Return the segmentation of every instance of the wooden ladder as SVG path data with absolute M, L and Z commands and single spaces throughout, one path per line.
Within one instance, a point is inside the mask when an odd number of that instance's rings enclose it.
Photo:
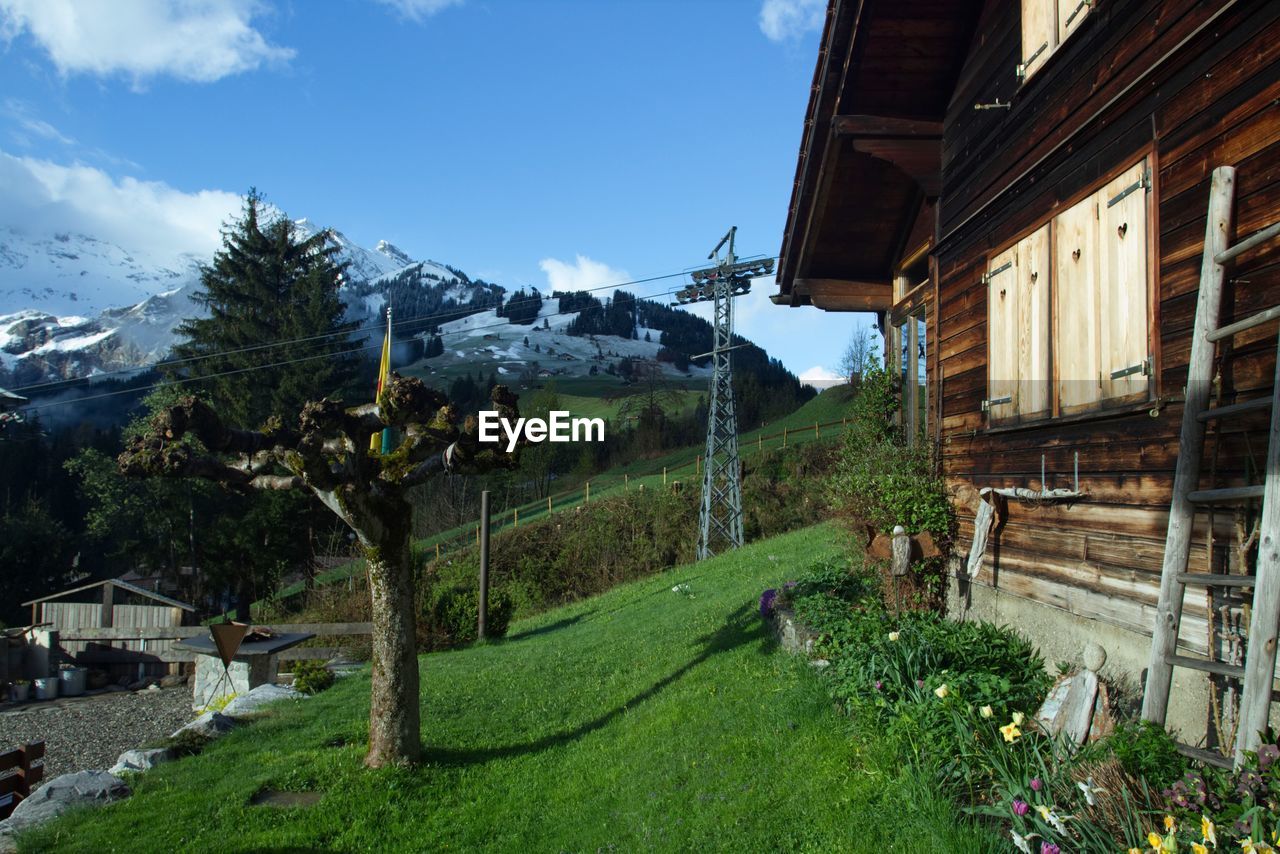
M 1244 680 L 1233 756 L 1237 765 L 1246 750 L 1257 750 L 1260 732 L 1267 728 L 1280 625 L 1280 403 L 1280 357 L 1271 396 L 1210 409 L 1215 344 L 1236 334 L 1280 318 L 1280 305 L 1220 328 L 1219 324 L 1225 267 L 1246 251 L 1280 235 L 1280 223 L 1272 224 L 1232 247 L 1227 243 L 1233 216 L 1235 169 L 1224 165 L 1213 171 L 1201 273 L 1176 469 L 1174 478 L 1158 604 L 1141 717 L 1163 725 L 1167 712 L 1173 666 Z M 1184 593 L 1188 586 L 1253 588 L 1253 603 L 1243 666 L 1176 654 Z M 1197 506 L 1263 499 L 1255 576 L 1187 572 L 1194 517 Z M 1264 485 L 1198 490 L 1206 423 L 1270 407 L 1271 415 Z M 1184 746 L 1185 753 L 1223 767 L 1233 764 L 1219 753 Z

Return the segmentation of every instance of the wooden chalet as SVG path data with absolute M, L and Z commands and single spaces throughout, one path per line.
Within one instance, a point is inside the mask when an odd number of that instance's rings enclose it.
M 1280 220 L 1280 4 L 1249 0 L 830 0 L 778 266 L 776 305 L 879 313 L 889 361 L 903 376 L 903 420 L 912 435 L 935 440 L 961 523 L 948 594 L 950 613 L 1011 624 L 1036 641 L 1049 661 L 1079 661 L 1084 642 L 1099 641 L 1111 656 L 1105 674 L 1142 696 L 1156 623 L 1177 625 L 1176 606 L 1158 607 L 1202 270 L 1212 173 L 1220 166 L 1236 169 L 1223 225 L 1233 243 Z M 1178 655 L 1222 664 L 1174 668 L 1167 723 L 1188 741 L 1228 744 L 1248 616 L 1249 583 L 1187 588 L 1182 602 Z M 1261 406 L 1235 420 L 1217 419 L 1207 429 L 1199 488 L 1257 485 L 1280 474 L 1267 469 L 1269 411 Z M 1195 517 L 1188 572 L 1244 575 L 1253 572 L 1259 487 Z M 1213 403 L 1223 406 L 1272 396 L 1277 345 L 1275 325 L 1268 323 L 1210 349 Z M 1223 324 L 1280 304 L 1280 239 L 1242 253 L 1227 269 L 1220 310 Z M 988 541 L 971 576 L 967 559 L 982 502 L 996 510 Z M 1026 489 L 1022 497 L 980 491 Z

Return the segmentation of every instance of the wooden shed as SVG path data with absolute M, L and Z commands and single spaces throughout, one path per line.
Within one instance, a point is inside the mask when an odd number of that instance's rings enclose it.
M 1174 609 L 1158 605 L 1207 230 L 1222 226 L 1232 242 L 1280 221 L 1280 4 L 1249 0 L 830 0 L 778 266 L 777 305 L 880 313 L 888 360 L 903 377 L 903 422 L 911 434 L 936 441 L 962 526 L 949 604 L 953 617 L 975 615 L 1014 625 L 1038 643 L 1050 660 L 1078 660 L 1082 643 L 1097 639 L 1110 653 L 1109 675 L 1140 693 L 1146 680 L 1154 625 L 1173 623 L 1181 653 L 1195 664 L 1174 671 L 1168 722 L 1189 742 L 1230 745 L 1248 615 L 1259 509 L 1257 495 L 1267 476 L 1267 436 L 1277 345 L 1275 324 L 1258 326 L 1216 350 L 1211 396 L 1217 406 L 1250 403 L 1251 413 L 1210 424 L 1199 488 L 1253 487 L 1195 519 L 1190 573 L 1238 576 L 1232 583 L 1187 590 Z M 1224 324 L 1280 304 L 1280 240 L 1241 254 L 1228 273 L 1220 306 Z M 984 490 L 1027 490 L 1030 496 L 995 499 L 1000 512 L 971 575 L 965 562 Z M 1222 221 L 1207 218 L 1212 173 L 1219 167 L 1235 168 L 1234 192 Z M 1053 488 L 1083 495 L 1039 501 Z
M 148 667 L 165 668 L 158 660 L 158 656 L 169 652 L 174 641 L 125 637 L 128 629 L 175 627 L 184 625 L 196 610 L 192 605 L 152 592 L 120 579 L 107 579 L 22 603 L 32 608 L 32 625 L 42 625 L 58 633 L 61 652 L 81 663 L 100 666 L 113 664 L 112 648 L 157 656 Z M 75 640 L 78 630 L 108 628 L 125 630 L 119 640 Z M 130 664 L 131 672 L 138 668 Z

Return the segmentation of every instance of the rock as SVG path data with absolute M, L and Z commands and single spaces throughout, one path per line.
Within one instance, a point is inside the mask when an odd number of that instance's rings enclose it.
M 120 755 L 116 763 L 108 772 L 114 775 L 118 775 L 124 772 L 142 772 L 169 761 L 175 758 L 172 751 L 166 748 L 156 749 L 135 749 L 126 751 Z
M 150 685 L 146 690 L 151 691 L 157 691 L 161 690 L 160 685 L 154 683 Z
M 231 701 L 223 710 L 223 714 L 232 718 L 242 717 L 260 711 L 268 704 L 287 699 L 303 699 L 307 696 L 291 687 L 272 684 L 266 684 L 257 687 Z
M 185 732 L 213 740 L 231 731 L 235 726 L 235 722 L 231 717 L 212 710 L 201 715 L 194 720 L 175 731 L 170 737 L 175 739 Z
M 1107 655 L 1105 649 L 1100 645 L 1095 642 L 1088 642 L 1084 648 L 1083 653 L 1083 663 L 1085 668 L 1096 673 L 1100 671 L 1105 664 L 1107 659 Z
M 135 691 L 144 690 L 150 687 L 156 681 L 147 677 L 130 683 L 127 687 L 129 691 Z
M 132 791 L 121 779 L 105 771 L 92 770 L 59 776 L 46 783 L 19 804 L 9 818 L 0 823 L 0 838 L 30 828 L 48 821 L 74 807 L 89 806 L 98 806 L 130 796 Z
M 187 684 L 189 678 L 185 675 L 170 675 L 161 678 L 159 685 L 163 688 L 172 688 Z

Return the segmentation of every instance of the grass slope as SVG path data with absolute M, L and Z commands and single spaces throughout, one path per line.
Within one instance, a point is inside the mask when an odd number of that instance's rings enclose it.
M 23 841 L 30 850 L 431 850 L 568 851 L 625 850 L 996 851 L 1000 844 L 968 824 L 899 762 L 895 744 L 836 713 L 808 664 L 776 649 L 756 611 L 759 591 L 786 580 L 792 570 L 835 551 L 837 529 L 824 525 L 754 544 L 733 554 L 674 570 L 514 625 L 506 641 L 422 658 L 425 765 L 416 769 L 363 770 L 361 763 L 367 731 L 368 675 L 353 675 L 314 699 L 274 709 L 263 719 L 217 742 L 202 754 L 154 770 L 136 781 L 135 797 L 95 812 L 73 814 Z M 263 788 L 323 791 L 319 805 L 304 809 L 249 806 L 250 797 Z M 688 595 L 671 588 L 687 583 Z

